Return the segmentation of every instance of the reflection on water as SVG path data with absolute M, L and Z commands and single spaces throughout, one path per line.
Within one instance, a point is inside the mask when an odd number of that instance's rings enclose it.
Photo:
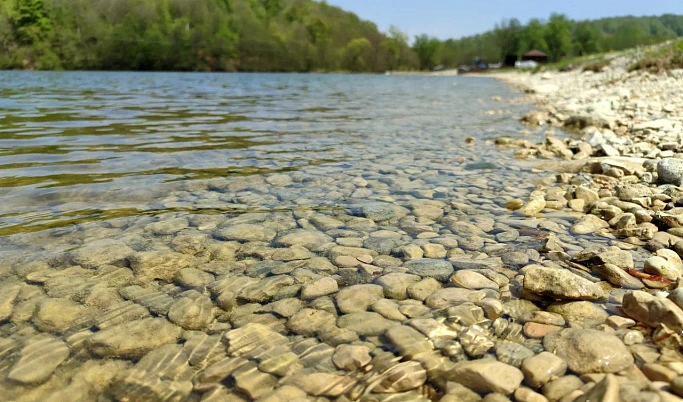
M 317 165 L 344 161 L 350 168 L 366 149 L 385 148 L 389 153 L 400 136 L 399 152 L 407 145 L 412 151 L 449 150 L 469 157 L 461 142 L 464 136 L 484 137 L 496 134 L 515 134 L 517 127 L 504 127 L 507 115 L 481 117 L 486 110 L 503 107 L 489 100 L 502 91 L 501 85 L 492 81 L 442 77 L 357 76 L 329 75 L 122 73 L 45 73 L 5 72 L 0 74 L 0 177 L 0 236 L 152 211 L 156 213 L 170 210 L 153 203 L 190 181 L 290 171 Z M 485 158 L 492 150 L 480 149 L 477 156 Z

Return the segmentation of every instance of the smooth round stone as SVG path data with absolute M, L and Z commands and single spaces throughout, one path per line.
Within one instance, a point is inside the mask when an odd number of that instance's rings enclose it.
M 568 324 L 578 324 L 586 328 L 590 328 L 604 323 L 609 316 L 607 312 L 602 308 L 600 306 L 588 301 L 579 301 L 577 302 L 565 302 L 555 303 L 548 306 L 547 311 L 559 314 L 565 319 Z
M 683 185 L 683 160 L 672 158 L 667 158 L 661 160 L 657 165 L 658 180 L 660 184 L 671 184 L 677 186 Z
M 477 272 L 470 270 L 461 270 L 456 272 L 451 276 L 450 281 L 459 287 L 473 290 L 488 289 L 498 290 L 499 286 L 494 282 L 483 275 Z
M 564 360 L 572 371 L 580 374 L 595 373 L 615 373 L 628 368 L 634 363 L 634 358 L 629 350 L 620 339 L 613 335 L 600 331 L 585 329 L 566 329 L 560 332 L 551 334 L 544 338 L 544 346 L 546 350 L 551 351 Z
M 391 273 L 378 277 L 374 282 L 383 288 L 385 297 L 398 300 L 404 300 L 408 297 L 407 290 L 409 286 L 420 281 L 420 276 L 404 273 Z
M 375 312 L 360 312 L 343 315 L 337 319 L 337 326 L 343 328 L 354 331 L 361 336 L 376 336 L 381 335 L 389 328 L 395 325 L 401 325 L 398 323 L 387 319 Z
M 312 299 L 320 297 L 334 293 L 338 291 L 338 284 L 336 280 L 332 278 L 328 277 L 323 277 L 313 282 L 302 285 L 301 290 L 301 295 L 302 299 Z
M 466 386 L 472 390 L 479 393 L 499 393 L 505 395 L 510 395 L 519 387 L 524 378 L 523 373 L 515 367 L 490 359 L 481 360 L 458 362 L 448 374 L 450 380 L 454 381 Z
M 668 260 L 658 256 L 654 256 L 647 259 L 644 264 L 644 271 L 647 273 L 663 277 L 669 279 L 677 279 L 680 275 L 680 271 L 676 268 L 671 265 Z
M 408 261 L 403 265 L 408 269 L 408 273 L 417 275 L 423 278 L 431 277 L 441 282 L 446 282 L 453 272 L 454 271 L 453 267 L 449 262 L 444 260 L 430 259 L 423 258 L 415 260 Z
M 518 252 L 510 252 L 502 255 L 501 254 L 501 258 L 505 266 L 512 266 L 514 267 L 527 265 L 530 259 L 528 255 L 524 253 Z

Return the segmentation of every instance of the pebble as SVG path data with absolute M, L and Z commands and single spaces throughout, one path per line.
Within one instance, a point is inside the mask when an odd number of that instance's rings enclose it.
M 554 353 L 567 363 L 569 369 L 579 374 L 594 373 L 615 373 L 628 368 L 633 364 L 634 359 L 630 352 L 620 339 L 613 335 L 591 329 L 566 329 L 559 332 L 550 334 L 544 338 L 544 346 L 546 350 Z
M 344 288 L 339 291 L 335 298 L 338 309 L 345 314 L 357 312 L 367 311 L 372 304 L 378 300 L 382 299 L 384 295 L 384 291 L 381 286 L 373 284 L 369 284 L 365 285 L 355 285 Z
M 567 270 L 561 269 L 547 268 L 540 266 L 525 266 L 524 283 L 524 289 L 530 292 L 551 297 L 562 300 L 601 300 L 605 298 L 604 292 L 599 285 L 576 275 Z
M 499 393 L 505 395 L 511 395 L 520 385 L 524 379 L 523 373 L 518 369 L 512 366 L 493 360 L 478 360 L 457 363 L 448 375 L 450 380 L 457 382 L 479 393 Z
M 474 271 L 468 270 L 460 270 L 451 276 L 450 281 L 459 287 L 475 290 L 488 289 L 498 290 L 499 286 L 494 282 L 487 278 L 483 275 Z
M 68 358 L 70 351 L 67 345 L 59 339 L 51 337 L 45 337 L 45 338 L 31 342 L 21 350 L 19 360 L 12 368 L 7 377 L 12 380 L 24 384 L 39 384 L 48 380 L 57 368 Z
M 527 358 L 522 364 L 521 369 L 525 377 L 526 382 L 534 388 L 539 388 L 551 381 L 563 376 L 567 369 L 567 364 L 564 360 L 552 353 L 546 352 L 542 352 L 534 357 Z
M 313 299 L 335 293 L 339 290 L 337 281 L 332 278 L 328 277 L 323 277 L 311 283 L 307 283 L 302 286 L 301 291 L 301 297 L 304 299 Z
M 179 339 L 182 331 L 180 327 L 176 326 L 161 318 L 146 318 L 148 319 L 137 320 L 112 326 L 96 333 L 90 338 L 86 342 L 91 352 L 100 357 L 129 358 L 143 357 L 146 353 L 165 344 L 174 343 Z

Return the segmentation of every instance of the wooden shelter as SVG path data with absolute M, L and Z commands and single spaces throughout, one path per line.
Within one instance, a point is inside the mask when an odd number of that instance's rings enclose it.
M 524 61 L 530 60 L 539 63 L 545 63 L 548 61 L 548 57 L 545 53 L 535 49 L 530 51 L 523 54 L 522 59 Z

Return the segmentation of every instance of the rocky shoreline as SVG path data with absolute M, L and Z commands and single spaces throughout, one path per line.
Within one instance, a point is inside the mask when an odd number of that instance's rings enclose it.
M 628 61 L 617 58 L 605 72 L 504 75 L 503 80 L 524 89 L 541 109 L 524 117 L 525 122 L 556 132 L 540 144 L 505 136 L 495 140 L 503 153 L 511 146 L 519 161 L 473 164 L 469 157 L 493 146 L 481 140 L 439 138 L 438 149 L 419 152 L 413 139 L 392 138 L 382 150 L 369 150 L 352 166 L 342 163 L 290 172 L 194 183 L 158 202 L 166 206 L 226 202 L 241 212 L 218 214 L 182 213 L 122 218 L 82 227 L 72 233 L 54 231 L 12 238 L 13 245 L 48 244 L 38 254 L 0 259 L 0 391 L 11 401 L 317 401 L 570 402 L 605 401 L 678 401 L 683 395 L 683 358 L 680 353 L 683 324 L 683 260 L 683 196 L 677 162 L 683 126 L 675 116 L 683 107 L 676 97 L 683 80 L 676 71 L 664 76 L 625 72 Z M 554 126 L 579 130 L 565 136 Z M 387 152 L 395 142 L 398 154 Z

